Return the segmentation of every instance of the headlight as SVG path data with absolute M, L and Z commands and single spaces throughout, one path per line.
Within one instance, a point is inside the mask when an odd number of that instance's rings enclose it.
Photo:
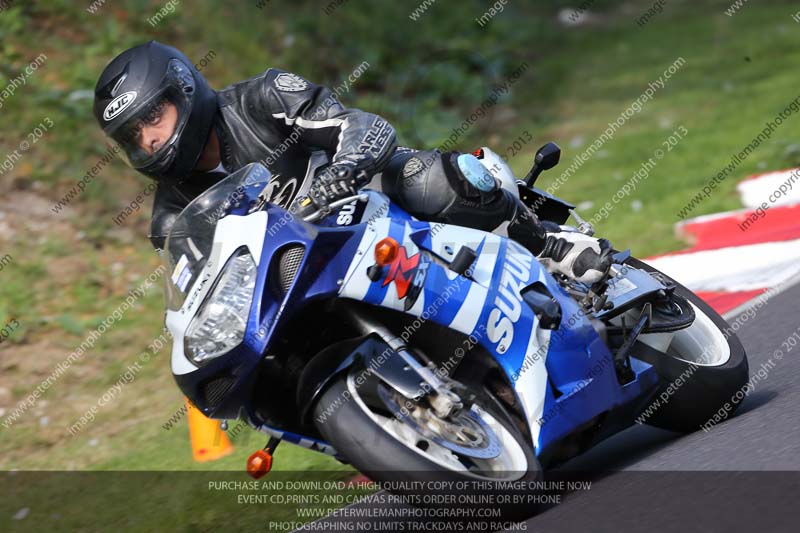
M 188 328 L 184 340 L 185 352 L 193 362 L 200 365 L 228 352 L 243 341 L 250 308 L 252 303 L 256 277 L 256 265 L 250 253 L 243 249 L 229 261 L 221 274 L 215 287 L 202 305 L 199 312 Z

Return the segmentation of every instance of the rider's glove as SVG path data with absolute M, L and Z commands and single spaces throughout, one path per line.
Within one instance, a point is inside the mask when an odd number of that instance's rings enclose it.
M 349 196 L 355 195 L 359 187 L 363 185 L 365 180 L 356 171 L 354 165 L 345 163 L 337 163 L 329 166 L 317 174 L 311 188 L 309 196 L 311 196 L 313 201 L 320 206 L 329 204 L 339 199 Z
M 318 209 L 324 211 L 328 210 L 328 205 L 342 198 L 355 195 L 360 187 L 368 183 L 368 177 L 366 173 L 357 171 L 352 164 L 342 163 L 336 163 L 327 167 L 317 174 L 308 192 L 307 197 L 299 198 L 297 202 L 299 208 L 294 212 L 303 215 Z
M 605 277 L 613 261 L 611 243 L 605 239 L 598 239 L 579 233 L 566 231 L 547 235 L 544 248 L 538 256 L 540 260 L 549 270 L 561 273 L 580 282 L 591 284 L 599 281 Z

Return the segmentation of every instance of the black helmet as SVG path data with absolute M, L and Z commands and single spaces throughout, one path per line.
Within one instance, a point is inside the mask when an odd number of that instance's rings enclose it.
M 176 49 L 153 41 L 125 51 L 112 60 L 100 76 L 95 89 L 94 114 L 104 133 L 122 146 L 127 160 L 132 167 L 156 179 L 179 180 L 185 177 L 195 166 L 207 142 L 216 110 L 216 94 L 186 56 Z M 179 115 L 173 135 L 155 152 L 149 153 L 140 146 L 138 140 L 141 125 L 163 108 L 166 101 L 174 104 Z

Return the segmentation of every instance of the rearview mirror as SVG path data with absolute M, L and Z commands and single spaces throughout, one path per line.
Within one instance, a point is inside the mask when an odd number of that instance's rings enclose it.
M 561 150 L 559 146 L 552 142 L 548 142 L 537 151 L 535 157 L 533 166 L 523 180 L 528 186 L 532 186 L 542 171 L 550 169 L 557 165 L 560 159 Z

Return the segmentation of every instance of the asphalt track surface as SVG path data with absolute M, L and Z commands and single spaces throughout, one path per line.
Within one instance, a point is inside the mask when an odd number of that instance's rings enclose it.
M 748 355 L 751 378 L 765 365 L 772 366 L 765 377 L 759 380 L 734 415 L 708 430 L 682 435 L 646 426 L 635 426 L 613 437 L 563 466 L 561 470 L 580 471 L 582 479 L 592 480 L 591 489 L 564 494 L 559 503 L 520 524 L 515 524 L 500 530 L 558 532 L 591 531 L 758 531 L 800 531 L 800 393 L 796 384 L 800 378 L 800 341 L 793 348 L 787 341 L 795 332 L 800 339 L 800 284 L 770 298 L 738 331 Z M 328 531 L 344 531 L 358 522 L 371 521 L 370 530 L 395 531 L 470 531 L 454 523 L 448 528 L 435 529 L 431 521 L 419 528 L 419 520 L 392 518 L 394 529 L 385 529 L 388 520 L 381 518 L 342 518 L 326 519 Z M 403 504 L 382 504 L 377 507 L 397 509 Z

